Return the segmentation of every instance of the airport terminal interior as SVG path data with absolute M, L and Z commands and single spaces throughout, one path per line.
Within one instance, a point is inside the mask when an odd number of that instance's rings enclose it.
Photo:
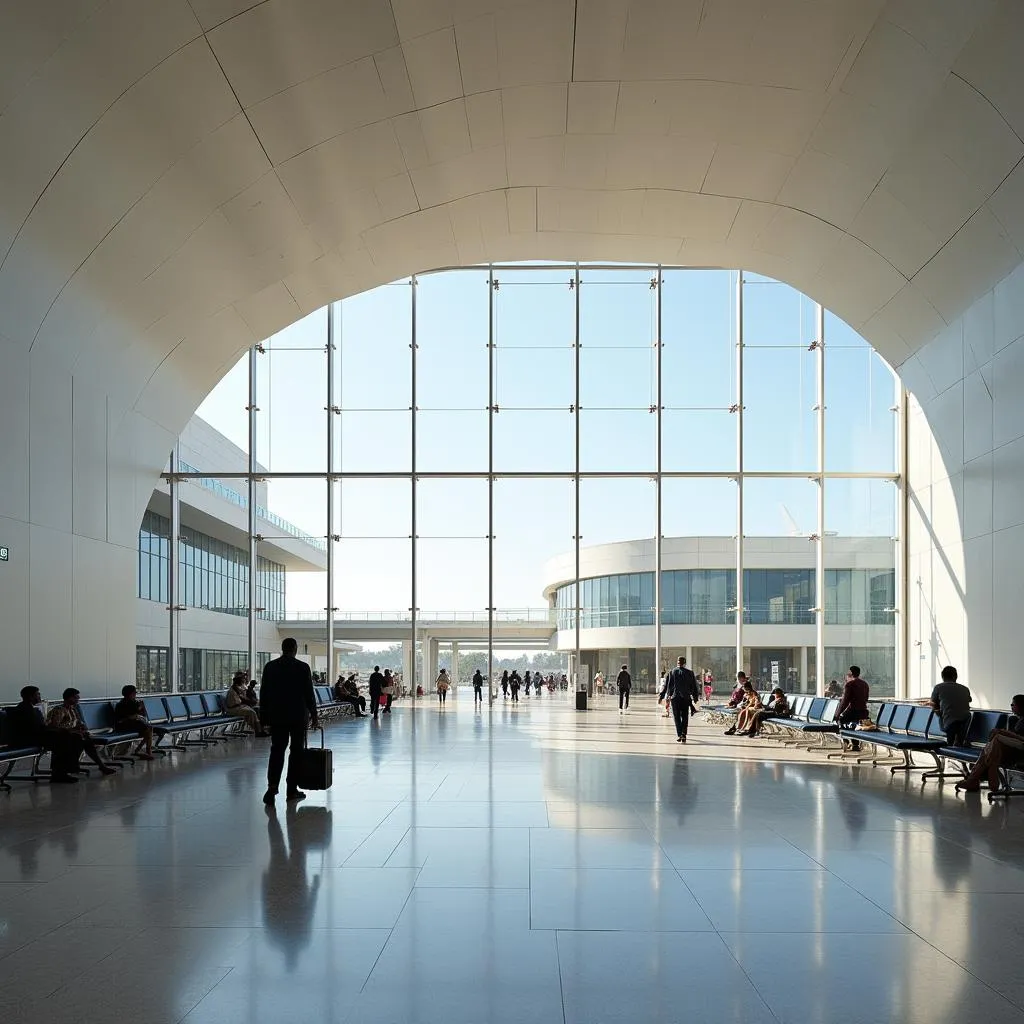
M 420 1023 L 1024 1021 L 1024 988 L 1012 966 L 1024 950 L 1024 696 L 1017 700 L 1024 527 L 1024 5 L 1014 0 L 57 0 L 15 0 L 0 11 L 0 1021 Z M 290 639 L 315 678 L 316 725 L 304 742 L 334 759 L 324 779 L 266 797 L 269 750 L 282 740 L 263 677 Z M 749 677 L 752 705 L 787 696 L 788 712 L 736 710 L 736 673 Z M 126 727 L 113 706 L 134 685 L 147 722 Z M 948 665 L 971 692 L 937 691 Z

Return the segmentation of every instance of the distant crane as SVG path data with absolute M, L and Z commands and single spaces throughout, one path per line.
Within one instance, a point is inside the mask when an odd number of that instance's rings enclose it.
M 807 531 L 803 531 L 785 504 L 780 503 L 780 507 L 783 515 L 789 526 L 789 536 L 794 537 L 804 537 L 810 539 L 816 539 L 816 534 Z M 825 536 L 837 536 L 839 531 L 829 530 L 825 530 Z

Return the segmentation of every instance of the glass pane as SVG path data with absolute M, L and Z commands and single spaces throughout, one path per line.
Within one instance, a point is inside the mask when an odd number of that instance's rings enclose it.
M 411 287 L 407 279 L 345 299 L 341 306 L 337 345 L 339 357 L 336 361 L 340 367 L 340 404 L 343 409 L 393 409 L 408 410 L 411 403 Z
M 826 441 L 826 470 L 855 472 L 894 472 L 896 464 L 897 424 L 897 380 L 892 370 L 878 354 L 846 324 L 830 313 L 826 313 L 825 388 L 827 418 Z
M 743 294 L 743 334 L 745 346 L 752 347 L 807 349 L 816 337 L 816 303 L 788 284 L 745 271 Z
M 326 470 L 327 443 L 326 344 L 326 315 L 323 309 L 267 340 L 264 352 L 257 357 L 257 462 L 264 468 L 274 471 L 312 472 Z M 294 344 L 276 347 L 280 340 L 289 340 Z M 300 341 L 309 347 L 296 347 Z
M 538 409 L 568 411 L 575 401 L 575 353 L 571 347 L 549 348 L 504 348 L 499 346 L 495 352 L 495 401 L 501 411 Z
M 417 355 L 416 359 L 417 423 L 417 468 L 428 472 L 487 470 L 487 408 L 489 389 L 488 345 L 489 335 L 489 302 L 487 272 L 432 273 L 416 279 Z
M 564 268 L 549 270 L 506 270 L 496 273 L 497 285 L 494 300 L 494 342 L 499 349 L 573 348 L 576 336 L 576 314 L 575 291 L 569 286 L 574 280 L 574 270 Z
M 895 544 L 898 490 L 891 481 L 839 479 L 826 482 L 825 603 L 826 682 L 834 677 L 841 683 L 849 665 L 857 665 L 871 688 L 871 697 L 890 697 L 895 695 L 896 659 L 896 631 Z
M 814 352 L 801 348 L 744 348 L 744 468 L 749 471 L 814 471 L 817 466 L 817 428 L 815 408 L 817 401 L 816 357 Z
M 813 660 L 808 657 L 816 642 L 815 585 L 817 510 L 817 483 L 806 479 L 749 479 L 744 480 L 744 529 L 743 552 L 744 578 L 744 668 L 763 689 L 781 685 L 788 693 L 814 692 L 816 681 L 812 675 Z
M 411 470 L 411 415 L 408 410 L 400 411 L 364 410 L 358 411 L 344 410 L 338 418 L 340 433 L 340 469 L 349 472 L 398 472 Z
M 416 424 L 417 470 L 423 472 L 486 472 L 488 468 L 488 415 L 485 407 L 478 410 L 438 411 L 418 411 Z
M 583 408 L 580 414 L 580 467 L 583 472 L 621 472 L 654 471 L 656 467 L 656 440 L 657 416 L 648 410 L 594 410 Z
M 736 402 L 735 344 L 736 272 L 723 270 L 668 270 L 663 273 L 662 300 L 662 403 L 665 409 L 709 409 L 726 410 Z
M 514 656 L 531 657 L 531 664 L 560 679 L 562 673 L 568 670 L 568 652 L 575 649 L 574 485 L 570 479 L 496 479 L 494 487 L 494 604 L 504 632 L 515 631 L 514 622 L 519 620 L 542 636 L 553 611 L 558 615 L 554 650 L 536 651 L 528 655 L 515 649 L 497 649 L 494 656 L 497 667 Z M 493 687 L 501 701 L 501 692 L 495 679 Z
M 665 408 L 662 414 L 662 469 L 667 472 L 728 471 L 737 469 L 737 415 L 726 410 L 682 410 Z
M 653 285 L 655 271 L 624 268 L 609 270 L 596 270 L 583 267 L 580 273 L 580 334 L 583 347 L 600 346 L 608 348 L 652 349 L 656 338 L 657 293 Z
M 572 472 L 575 466 L 575 418 L 567 409 L 558 411 L 519 411 L 503 409 L 494 415 L 494 465 L 496 471 L 531 472 Z

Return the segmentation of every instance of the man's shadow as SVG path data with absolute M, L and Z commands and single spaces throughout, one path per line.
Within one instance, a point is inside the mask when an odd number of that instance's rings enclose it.
M 285 813 L 287 843 L 274 807 L 267 807 L 269 851 L 269 861 L 262 880 L 263 919 L 268 941 L 283 950 L 286 969 L 290 972 L 296 968 L 301 952 L 311 943 L 312 925 L 321 878 L 319 872 L 309 877 L 307 869 L 307 853 L 323 850 L 330 845 L 332 834 L 331 813 L 327 808 L 310 806 L 301 809 L 289 804 Z

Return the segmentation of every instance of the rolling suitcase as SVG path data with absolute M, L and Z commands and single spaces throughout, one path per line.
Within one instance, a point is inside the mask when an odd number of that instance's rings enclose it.
M 308 747 L 299 752 L 292 752 L 291 757 L 299 756 L 296 773 L 296 783 L 298 788 L 308 790 L 325 790 L 331 787 L 333 779 L 333 750 L 324 748 L 324 732 L 322 726 L 320 730 L 321 746 L 317 748 Z

